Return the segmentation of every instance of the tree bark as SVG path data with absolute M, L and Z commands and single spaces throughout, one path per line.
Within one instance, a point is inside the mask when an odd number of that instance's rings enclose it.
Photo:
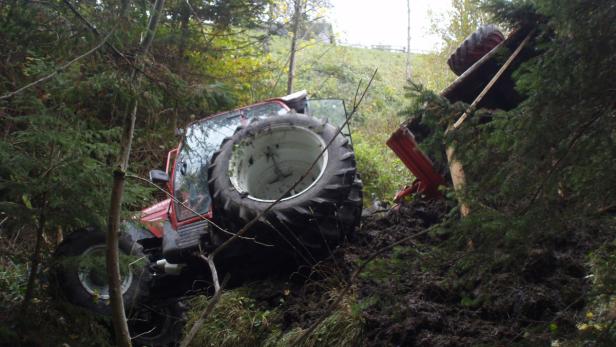
M 293 86 L 295 70 L 295 56 L 297 48 L 298 34 L 300 26 L 302 6 L 302 0 L 294 0 L 294 13 L 292 27 L 292 34 L 290 51 L 289 66 L 287 85 L 287 94 L 291 94 L 293 91 Z
M 460 161 L 455 158 L 455 149 L 453 145 L 446 148 L 446 154 L 449 165 L 450 173 L 454 190 L 458 195 L 460 213 L 462 217 L 467 217 L 470 213 L 470 208 L 461 195 L 463 192 L 464 186 L 466 182 L 466 178 L 464 170 L 462 165 Z
M 189 33 L 190 9 L 186 3 L 182 3 L 181 5 L 180 13 L 181 19 L 180 23 L 181 32 L 178 47 L 178 60 L 176 66 L 176 68 L 182 64 L 184 60 L 185 51 L 187 46 Z
M 128 168 L 138 105 L 136 91 L 138 91 L 141 77 L 137 75 L 137 66 L 143 67 L 142 60 L 149 49 L 153 40 L 165 0 L 156 0 L 149 21 L 147 29 L 135 59 L 135 66 L 132 71 L 131 77 L 134 94 L 124 120 L 124 126 L 117 166 L 113 174 L 113 182 L 108 225 L 106 259 L 110 297 L 112 312 L 112 319 L 117 345 L 123 347 L 131 347 L 131 340 L 126 319 L 121 288 L 119 253 L 120 218 L 125 176 Z
M 411 41 L 411 17 L 410 4 L 410 0 L 407 0 L 407 38 L 406 59 L 406 79 L 409 80 L 411 79 L 411 53 L 410 49 Z
M 40 262 L 40 255 L 41 251 L 44 228 L 46 222 L 46 218 L 45 213 L 46 206 L 43 206 L 39 217 L 39 221 L 36 234 L 35 249 L 33 255 L 32 254 L 31 268 L 27 284 L 26 291 L 22 304 L 22 311 L 27 312 L 32 299 L 34 295 L 34 290 L 36 283 L 36 279 Z

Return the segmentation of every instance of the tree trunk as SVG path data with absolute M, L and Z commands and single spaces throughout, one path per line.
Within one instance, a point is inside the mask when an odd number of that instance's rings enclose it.
M 131 75 L 134 94 L 128 112 L 125 116 L 123 132 L 117 166 L 114 172 L 112 192 L 108 224 L 106 259 L 110 297 L 112 312 L 112 319 L 117 345 L 123 347 L 131 347 L 131 340 L 125 314 L 121 286 L 119 259 L 120 214 L 124 188 L 124 179 L 128 168 L 138 104 L 136 93 L 140 88 L 139 84 L 141 77 L 137 75 L 138 71 L 134 68 Z M 148 25 L 147 31 L 140 45 L 140 49 L 135 59 L 135 64 L 143 68 L 142 59 L 149 49 L 155 34 L 160 14 L 164 5 L 164 0 L 156 0 Z
M 298 34 L 300 26 L 302 5 L 302 0 L 294 0 L 294 12 L 292 28 L 292 35 L 290 52 L 289 65 L 288 77 L 287 86 L 287 94 L 291 94 L 293 91 L 293 87 L 295 68 L 296 49 L 298 38 Z
M 410 48 L 411 42 L 411 17 L 410 4 L 410 0 L 407 0 L 407 37 L 406 58 L 406 79 L 409 80 L 411 79 L 411 52 Z
M 189 29 L 190 13 L 190 9 L 186 3 L 182 3 L 180 13 L 181 19 L 180 26 L 181 30 L 179 42 L 178 47 L 178 60 L 176 65 L 176 69 L 184 63 L 185 57 L 184 57 L 188 41 L 188 37 L 190 33 Z
M 27 312 L 29 306 L 34 295 L 34 290 L 36 283 L 36 279 L 40 262 L 40 256 L 42 245 L 43 236 L 44 228 L 46 222 L 46 218 L 45 213 L 46 206 L 43 206 L 39 217 L 39 221 L 36 233 L 35 249 L 33 255 L 32 254 L 31 268 L 27 284 L 26 291 L 22 304 L 22 311 Z
M 446 148 L 446 154 L 449 165 L 450 173 L 454 190 L 458 195 L 459 207 L 461 216 L 464 217 L 468 216 L 470 213 L 470 208 L 461 195 L 463 192 L 464 186 L 466 182 L 466 179 L 463 167 L 460 161 L 455 158 L 455 149 L 452 145 Z

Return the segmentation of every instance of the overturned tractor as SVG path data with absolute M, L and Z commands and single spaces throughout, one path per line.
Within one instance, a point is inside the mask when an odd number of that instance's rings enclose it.
M 362 183 L 357 172 L 345 106 L 343 100 L 308 100 L 304 91 L 289 96 L 269 100 L 235 110 L 214 115 L 189 124 L 178 147 L 169 152 L 165 171 L 151 170 L 150 181 L 164 186 L 170 198 L 144 209 L 135 220 L 124 222 L 120 245 L 122 278 L 121 287 L 130 326 L 139 343 L 150 345 L 165 345 L 176 340 L 181 332 L 183 309 L 177 298 L 208 291 L 212 284 L 210 272 L 202 257 L 211 253 L 241 230 L 243 234 L 216 256 L 218 272 L 231 274 L 231 286 L 279 268 L 314 261 L 329 255 L 358 226 L 362 207 Z M 69 301 L 101 314 L 109 314 L 109 292 L 104 265 L 105 235 L 101 231 L 89 229 L 72 233 L 57 250 L 55 273 L 62 292 Z

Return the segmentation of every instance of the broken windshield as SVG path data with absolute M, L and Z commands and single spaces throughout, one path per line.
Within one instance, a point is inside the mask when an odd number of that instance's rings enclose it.
M 183 220 L 195 216 L 195 212 L 199 214 L 203 214 L 208 212 L 211 202 L 208 186 L 208 164 L 214 151 L 218 149 L 225 138 L 233 135 L 237 127 L 255 117 L 274 115 L 280 115 L 286 113 L 287 109 L 277 102 L 270 102 L 224 113 L 218 116 L 193 123 L 187 128 L 180 153 L 176 161 L 174 180 L 174 194 L 176 199 L 186 205 L 189 210 L 176 202 L 177 220 Z

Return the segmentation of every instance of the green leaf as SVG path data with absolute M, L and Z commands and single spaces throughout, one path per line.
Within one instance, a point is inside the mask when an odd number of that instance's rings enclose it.
M 32 204 L 30 200 L 30 198 L 28 194 L 23 194 L 22 196 L 22 200 L 24 204 L 28 209 L 33 209 Z

